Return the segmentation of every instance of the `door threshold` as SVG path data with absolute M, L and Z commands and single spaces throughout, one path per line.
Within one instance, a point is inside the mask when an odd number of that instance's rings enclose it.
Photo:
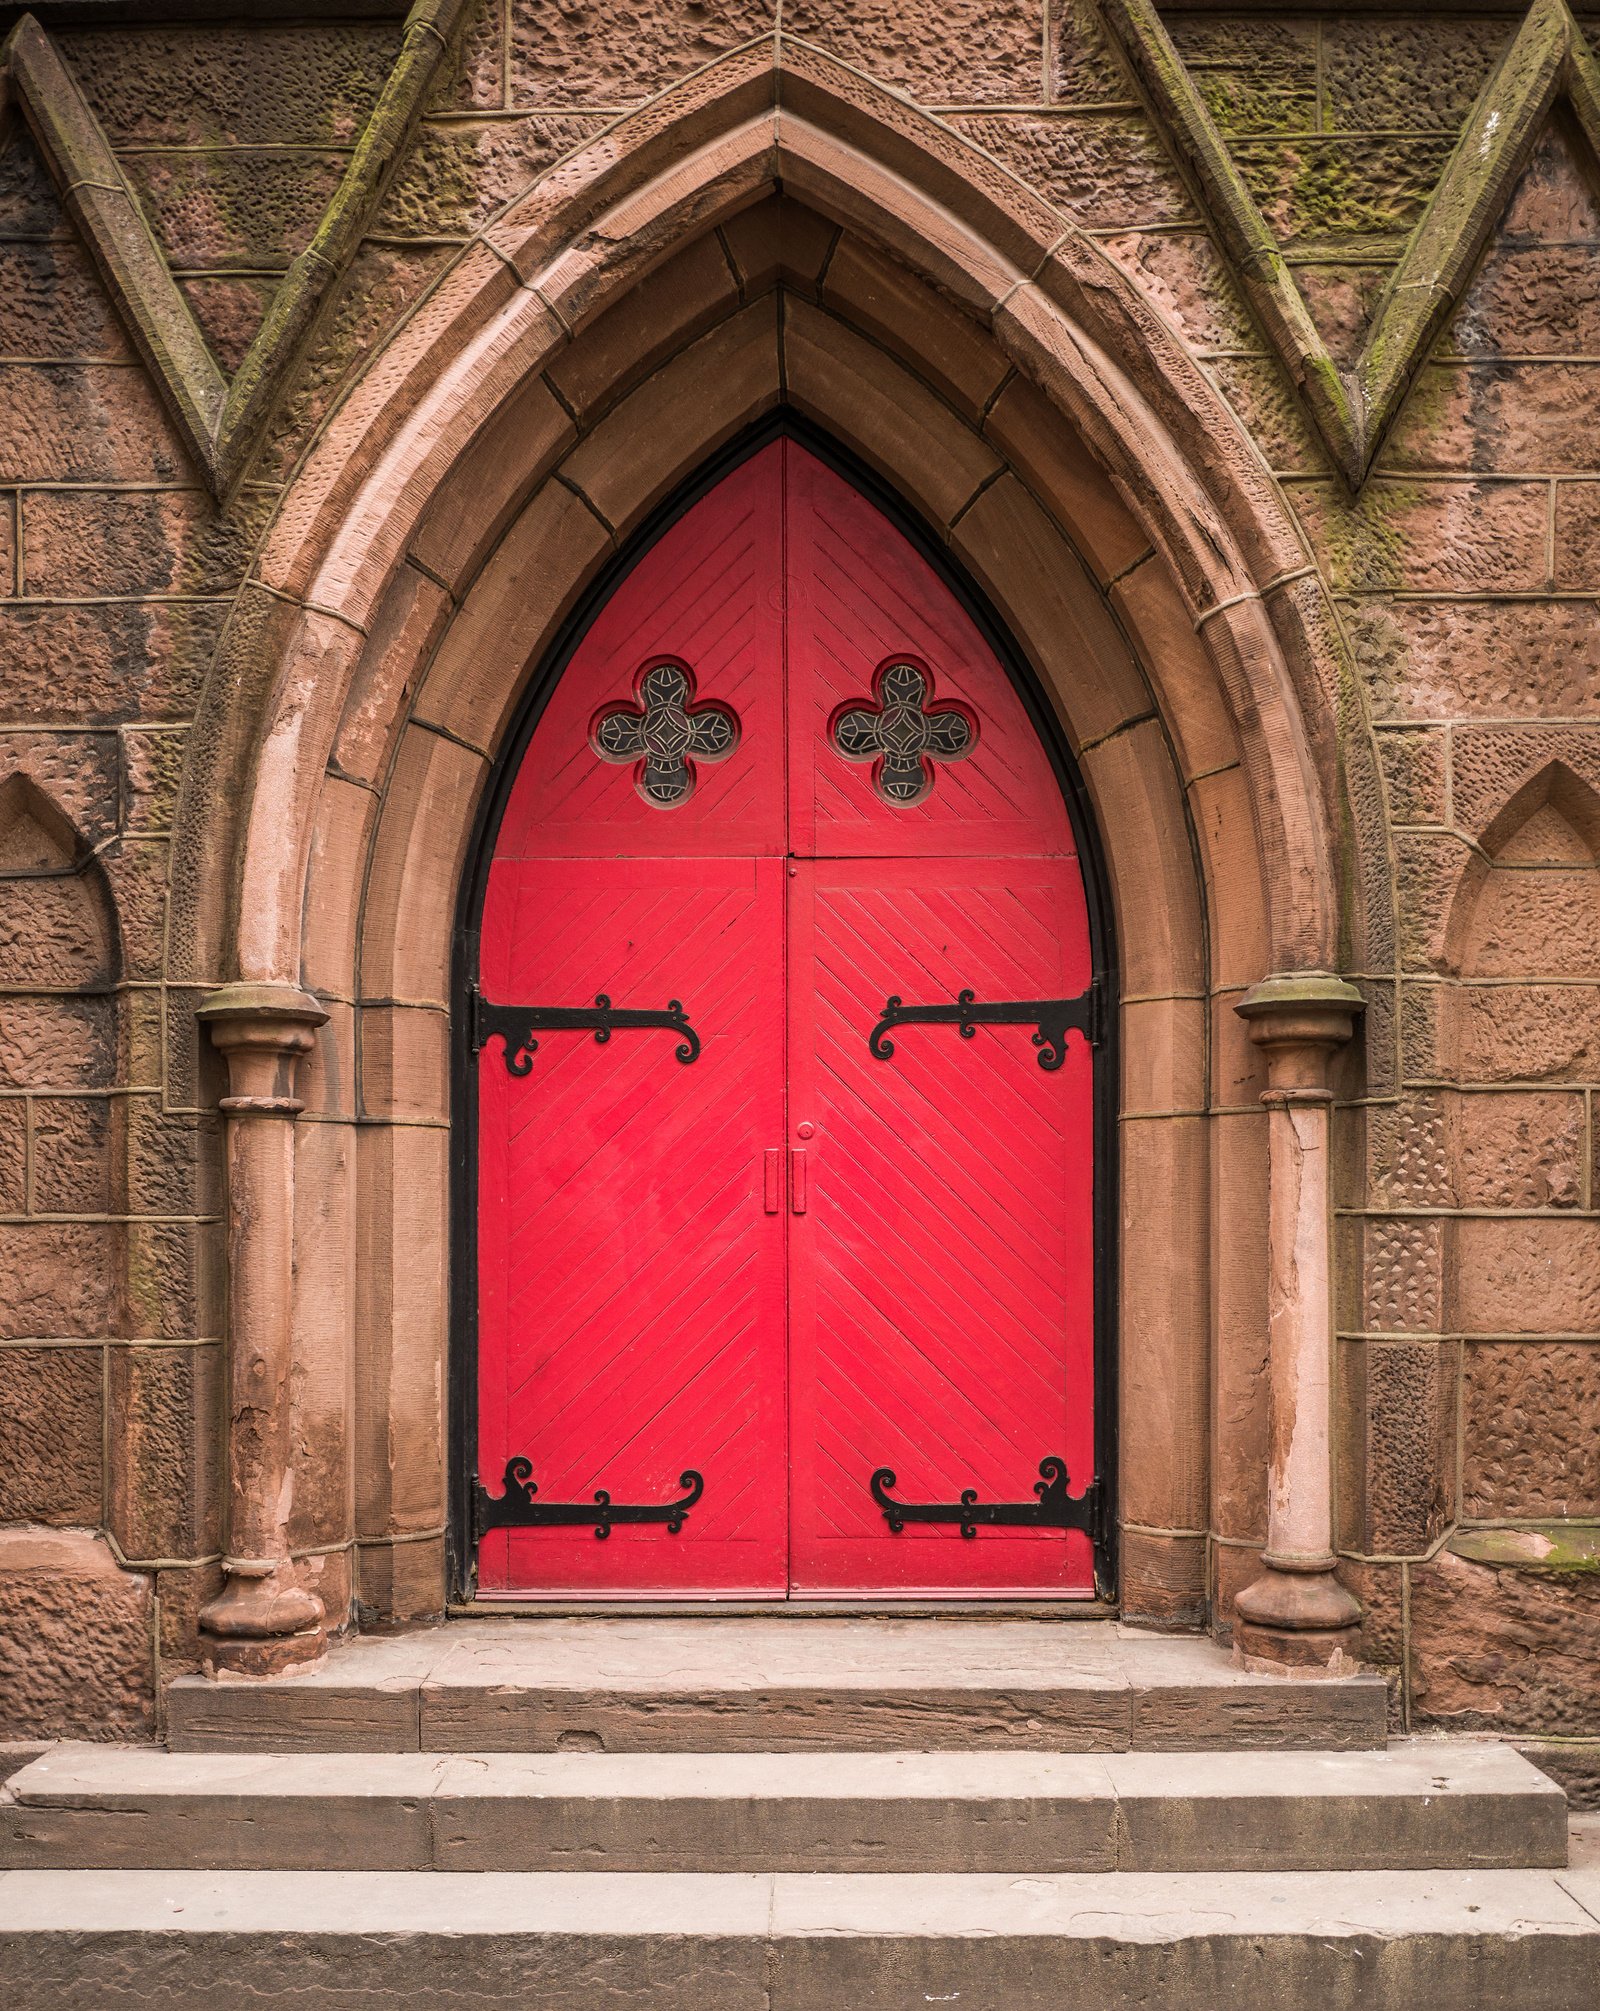
M 831 1599 L 771 1600 L 742 1599 L 656 1600 L 586 1600 L 491 1598 L 449 1603 L 446 1618 L 568 1618 L 613 1619 L 765 1618 L 998 1619 L 1053 1621 L 1106 1621 L 1121 1618 L 1117 1603 L 1088 1598 L 1066 1599 L 1015 1597 L 983 1600 L 848 1598 Z

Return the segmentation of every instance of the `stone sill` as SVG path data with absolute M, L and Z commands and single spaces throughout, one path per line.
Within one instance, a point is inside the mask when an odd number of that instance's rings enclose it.
M 1530 1571 L 1567 1574 L 1600 1572 L 1600 1521 L 1563 1519 L 1526 1524 L 1516 1528 L 1460 1529 L 1445 1546 L 1451 1553 L 1475 1563 Z

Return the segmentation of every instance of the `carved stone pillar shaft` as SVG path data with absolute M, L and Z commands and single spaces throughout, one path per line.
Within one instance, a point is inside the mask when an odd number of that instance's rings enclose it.
M 208 997 L 198 1010 L 229 1069 L 229 1094 L 221 1101 L 227 1128 L 228 1304 L 229 1386 L 225 1585 L 198 1617 L 209 1672 L 268 1675 L 318 1657 L 324 1648 L 322 1601 L 295 1583 L 288 1549 L 294 1190 L 294 1118 L 303 1107 L 295 1095 L 298 1068 L 327 1014 L 312 997 L 288 985 L 230 985 Z
M 1269 1111 L 1269 1331 L 1270 1437 L 1267 1547 L 1262 1555 L 1263 1572 L 1236 1600 L 1236 1639 L 1246 1664 L 1285 1670 L 1334 1668 L 1354 1652 L 1360 1607 L 1334 1576 L 1331 1399 L 1333 1335 L 1329 1154 L 1332 1093 L 1328 1081 L 1330 1058 L 1350 1037 L 1363 1002 L 1357 990 L 1329 973 L 1271 977 L 1252 989 L 1237 1007 L 1266 1058 L 1269 1086 L 1262 1098 Z

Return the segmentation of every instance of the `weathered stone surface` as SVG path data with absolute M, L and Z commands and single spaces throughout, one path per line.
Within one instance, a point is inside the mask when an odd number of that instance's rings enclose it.
M 1419 1206 L 1448 1205 L 1455 1195 L 1445 1109 L 1437 1095 L 1405 1095 L 1395 1104 L 1372 1108 L 1367 1117 L 1368 1167 L 1374 1205 Z
M 1387 1555 L 1421 1555 L 1431 1547 L 1454 1511 L 1455 1481 L 1457 1350 L 1451 1343 L 1367 1341 L 1347 1344 L 1341 1349 L 1342 1399 L 1349 1405 L 1358 1442 L 1351 1467 L 1358 1489 L 1351 1508 L 1361 1510 L 1361 1530 L 1351 1532 L 1363 1551 Z
M 1555 493 L 1555 552 L 1554 585 L 1567 591 L 1593 592 L 1600 588 L 1600 481 L 1563 482 Z
M 202 269 L 234 264 L 285 268 L 310 240 L 339 185 L 348 158 L 342 153 L 298 150 L 290 154 L 265 151 L 191 152 L 142 151 L 126 155 L 123 163 L 151 221 L 156 236 L 172 267 Z
M 120 1570 L 103 1539 L 85 1532 L 24 1527 L 0 1531 L 0 1720 L 11 1737 L 135 1738 L 148 1734 L 153 1706 L 153 1669 L 150 1644 L 151 1587 L 149 1577 Z
M 1593 603 L 1486 600 L 1461 602 L 1423 599 L 1404 602 L 1369 601 L 1346 611 L 1357 660 L 1380 717 L 1422 719 L 1537 718 L 1542 715 L 1600 717 L 1600 611 Z
M 86 875 L 70 874 L 61 876 L 0 878 L 0 984 L 18 988 L 99 988 L 112 977 L 109 932 L 104 908 Z
M 0 659 L 6 663 L 6 678 L 0 682 L 0 718 L 31 724 L 46 720 L 74 722 L 126 720 L 141 715 L 179 719 L 191 713 L 227 614 L 227 606 L 211 600 L 157 604 L 130 602 L 57 607 L 45 605 L 0 607 Z
M 1441 1224 L 1436 1220 L 1405 1218 L 1390 1220 L 1374 1218 L 1365 1223 L 1366 1283 L 1366 1324 L 1370 1329 L 1386 1332 L 1438 1333 L 1442 1323 L 1442 1275 Z
M 1434 730 L 1390 731 L 1376 736 L 1392 821 L 1399 825 L 1428 825 L 1444 823 L 1447 813 L 1448 762 L 1445 735 Z
M 477 124 L 454 121 L 425 127 L 411 156 L 386 197 L 375 228 L 399 236 L 467 235 L 512 199 L 524 193 L 540 173 L 605 127 L 604 115 L 529 115 Z
M 80 851 L 100 845 L 115 829 L 118 811 L 117 751 L 114 733 L 54 732 L 35 730 L 0 733 L 0 822 L 7 834 L 0 837 L 0 871 L 43 869 L 74 864 Z M 11 836 L 19 810 L 32 819 L 39 849 L 27 857 L 19 854 Z M 22 777 L 26 788 L 20 799 L 8 796 L 4 785 L 14 777 Z M 44 798 L 45 829 L 39 826 L 40 803 L 28 801 L 28 790 Z
M 1504 727 L 1462 726 L 1451 735 L 1451 789 L 1456 825 L 1467 834 L 1482 841 L 1496 858 L 1519 863 L 1590 864 L 1600 846 L 1600 733 L 1584 723 L 1545 727 L 1522 724 Z
M 1581 417 L 1600 384 L 1600 363 L 1552 361 L 1433 364 L 1423 368 L 1377 464 L 1384 473 L 1418 470 L 1451 472 L 1525 468 L 1566 475 L 1590 472 L 1595 466 L 1595 444 Z M 1570 552 L 1594 539 L 1594 485 L 1580 484 L 1571 496 L 1563 492 L 1558 500 L 1561 543 Z
M 581 4 L 566 8 L 516 9 L 511 15 L 510 102 L 515 106 L 551 104 L 606 107 L 635 102 L 752 37 L 769 32 L 776 25 L 774 0 L 734 0 L 713 10 L 689 0 L 664 0 L 643 11 L 622 0 L 583 0 Z M 791 31 L 806 32 L 798 19 L 789 20 Z
M 398 31 L 389 23 L 349 22 L 250 27 L 215 24 L 145 28 L 135 37 L 112 31 L 69 32 L 61 37 L 64 55 L 112 142 L 181 146 L 248 145 L 254 141 L 307 146 L 352 144 L 377 97 L 398 49 Z
M 1478 1208 L 1575 1207 L 1584 1200 L 1585 1112 L 1581 1096 L 1526 1093 L 1466 1095 L 1454 1103 L 1453 1128 L 1456 1196 L 1462 1206 Z
M 86 363 L 48 367 L 0 361 L 0 481 L 165 481 L 189 476 L 188 459 L 165 418 L 153 385 L 139 364 Z
M 1463 1513 L 1488 1520 L 1522 1517 L 1600 1517 L 1600 1344 L 1529 1343 L 1472 1345 L 1465 1348 Z
M 209 346 L 223 370 L 231 374 L 239 369 L 281 283 L 279 274 L 260 275 L 224 275 L 183 278 L 178 284 Z
M 104 1097 L 42 1098 L 33 1103 L 33 1208 L 40 1214 L 104 1214 L 111 1209 L 111 1105 Z
M 1135 110 L 1137 101 L 1123 67 L 1116 58 L 1088 0 L 1060 0 L 1047 10 L 1050 99 L 1062 103 L 1120 104 Z
M 98 1087 L 112 1082 L 115 1058 L 111 1000 L 104 998 L 9 998 L 0 1014 L 0 1086 L 12 1089 Z
M 1589 1221 L 1530 1217 L 1507 1218 L 1471 1217 L 1456 1223 L 1455 1323 L 1462 1332 L 1488 1334 L 1600 1333 L 1600 1240 Z
M 69 238 L 73 235 L 61 207 L 59 198 L 27 129 L 14 129 L 5 148 L 0 150 L 0 227 L 6 236 L 28 239 Z
M 126 1555 L 139 1558 L 179 1557 L 215 1548 L 218 1535 L 214 1423 L 220 1407 L 221 1364 L 217 1345 L 192 1347 L 118 1347 L 109 1352 L 109 1399 L 116 1426 L 109 1448 L 109 1521 Z
M 1570 1734 L 1586 1731 L 1594 1720 L 1594 1672 L 1600 1653 L 1600 1575 L 1559 1575 L 1494 1569 L 1442 1552 L 1431 1563 L 1411 1567 L 1412 1690 L 1417 1721 L 1458 1730 Z
M 126 360 L 131 352 L 123 328 L 85 250 L 71 241 L 0 242 L 0 354 L 40 358 Z
M 1323 118 L 1329 130 L 1435 131 L 1455 137 L 1510 37 L 1503 21 L 1396 16 L 1373 18 L 1345 15 L 1325 22 L 1320 54 Z
M 128 828 L 133 831 L 167 833 L 171 829 L 188 741 L 184 728 L 162 728 L 152 730 L 132 729 L 122 735 Z
M 19 1098 L 2 1098 L 0 1102 L 0 1214 L 19 1214 L 25 1212 L 27 1205 L 28 1115 L 26 1103 Z
M 1287 139 L 1236 140 L 1230 151 L 1281 248 L 1307 254 L 1314 248 L 1348 253 L 1357 241 L 1365 255 L 1397 253 L 1422 214 L 1455 143 L 1455 136 L 1387 138 L 1380 147 L 1364 139 L 1303 134 Z
M 1135 275 L 1144 290 L 1168 313 L 1190 343 L 1198 349 L 1224 348 L 1249 351 L 1261 348 L 1261 336 L 1221 254 L 1210 238 L 1199 232 L 1135 231 L 1106 238 L 1102 247 Z
M 950 123 L 1086 228 L 1124 231 L 1193 219 L 1194 211 L 1180 177 L 1146 123 L 1134 117 L 996 112 L 991 114 L 953 116 Z
M 102 1514 L 102 1351 L 93 1347 L 20 1348 L 0 1346 L 0 1519 L 48 1524 L 97 1524 Z
M 1506 985 L 1453 988 L 1446 1005 L 1445 1044 L 1465 1079 L 1485 1082 L 1591 1080 L 1600 1072 L 1600 999 L 1588 985 Z
M 112 1224 L 53 1222 L 49 1223 L 0 1223 L 0 1274 L 7 1278 L 7 1291 L 0 1295 L 0 1338 L 102 1338 L 117 1330 L 120 1231 Z
M 1357 263 L 1351 260 L 1296 265 L 1294 276 L 1314 323 L 1335 361 L 1344 368 L 1353 366 L 1364 344 L 1374 308 L 1393 269 L 1393 262 Z
M 1391 478 L 1370 480 L 1354 500 L 1329 486 L 1308 483 L 1294 487 L 1293 501 L 1335 587 L 1367 591 L 1384 588 L 1485 592 L 1538 589 L 1545 583 L 1548 488 L 1544 483 L 1412 482 Z M 1458 679 L 1466 673 L 1459 659 L 1453 668 Z
M 24 508 L 24 592 L 37 597 L 152 594 L 223 594 L 238 587 L 271 500 L 252 492 L 220 513 L 208 497 L 199 492 L 103 492 L 73 490 L 44 492 L 26 497 Z

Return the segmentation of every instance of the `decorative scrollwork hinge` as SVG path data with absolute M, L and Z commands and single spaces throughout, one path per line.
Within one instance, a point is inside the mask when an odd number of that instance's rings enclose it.
M 536 1502 L 537 1488 L 532 1477 L 532 1462 L 524 1456 L 515 1456 L 506 1463 L 501 1497 L 489 1496 L 480 1479 L 474 1483 L 474 1528 L 478 1540 L 496 1528 L 555 1527 L 592 1527 L 596 1539 L 606 1540 L 615 1524 L 664 1524 L 669 1534 L 678 1535 L 690 1510 L 698 1503 L 705 1489 L 702 1475 L 691 1469 L 680 1474 L 679 1485 L 687 1491 L 681 1499 L 661 1504 L 626 1504 L 613 1502 L 607 1489 L 597 1490 L 591 1502 Z
M 979 1526 L 1039 1527 L 1081 1531 L 1098 1544 L 1102 1538 L 1101 1482 L 1097 1476 L 1080 1496 L 1069 1495 L 1066 1461 L 1052 1454 L 1039 1463 L 1040 1480 L 1034 1484 L 1034 1502 L 982 1503 L 974 1489 L 964 1490 L 956 1503 L 911 1503 L 894 1500 L 888 1491 L 898 1484 L 894 1470 L 884 1467 L 873 1472 L 869 1484 L 871 1495 L 883 1513 L 891 1533 L 900 1534 L 908 1523 L 957 1523 L 962 1538 L 973 1539 Z
M 615 1030 L 661 1028 L 681 1035 L 675 1058 L 685 1066 L 697 1059 L 701 1051 L 700 1038 L 690 1024 L 680 1000 L 670 1000 L 664 1010 L 614 1007 L 608 994 L 597 994 L 592 1007 L 553 1007 L 494 1004 L 484 1000 L 476 984 L 469 990 L 469 1039 L 473 1053 L 481 1051 L 496 1034 L 501 1038 L 507 1072 L 521 1078 L 529 1073 L 538 1043 L 534 1033 L 556 1031 L 592 1031 L 597 1044 L 607 1044 Z
M 867 1041 L 874 1058 L 888 1061 L 896 1050 L 886 1036 L 891 1029 L 910 1024 L 954 1024 L 963 1039 L 973 1039 L 977 1025 L 1033 1025 L 1039 1066 L 1048 1072 L 1059 1070 L 1065 1061 L 1067 1032 L 1079 1031 L 1092 1046 L 1103 1038 L 1102 987 L 1098 979 L 1079 995 L 1072 999 L 978 1002 L 972 990 L 961 990 L 953 1003 L 906 1006 L 898 995 L 890 996 Z

